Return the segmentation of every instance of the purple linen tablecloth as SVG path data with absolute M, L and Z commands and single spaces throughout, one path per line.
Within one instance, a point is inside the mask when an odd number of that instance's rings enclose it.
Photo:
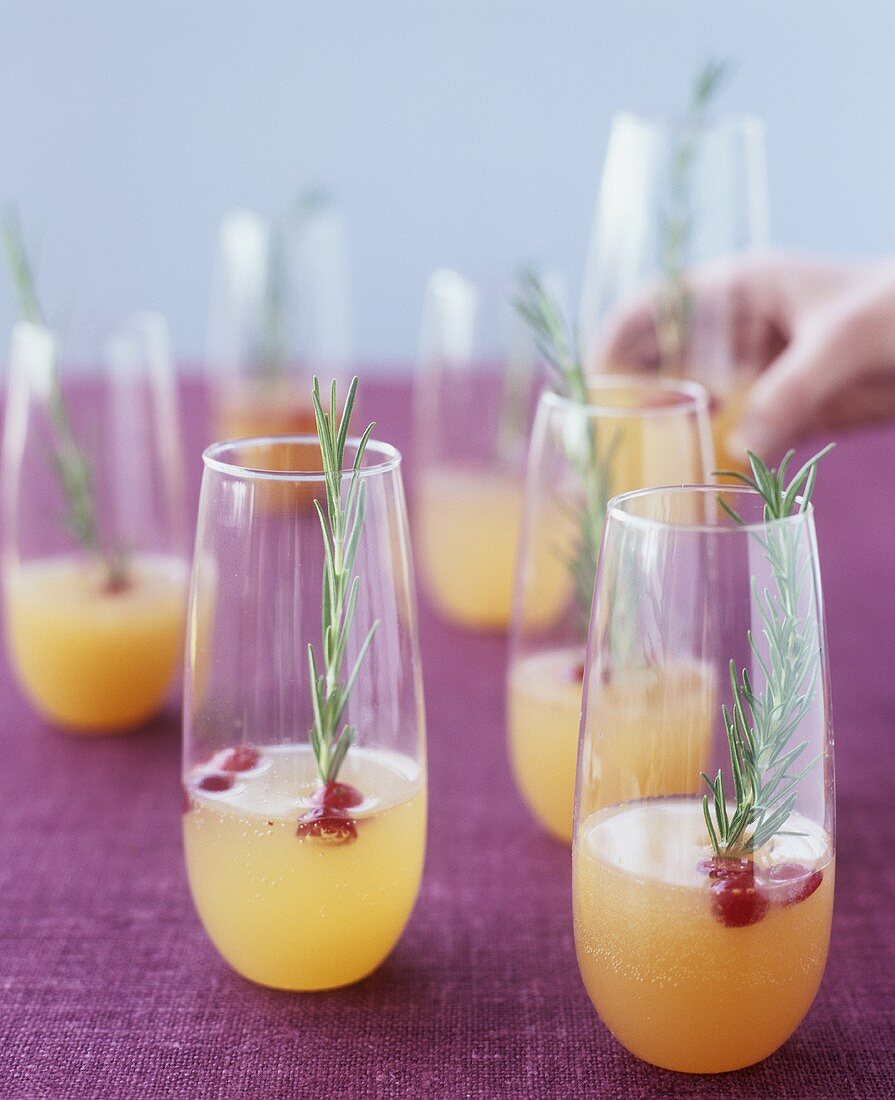
M 327 994 L 291 995 L 254 987 L 229 970 L 211 947 L 193 911 L 183 868 L 180 834 L 179 717 L 173 711 L 128 738 L 80 740 L 52 730 L 30 711 L 2 661 L 0 680 L 0 1098 L 65 1097 L 699 1097 L 890 1098 L 895 1092 L 895 525 L 890 474 L 895 458 L 895 429 L 851 437 L 825 462 L 816 500 L 832 665 L 839 799 L 836 913 L 829 967 L 815 1006 L 795 1036 L 763 1065 L 731 1075 L 699 1079 L 656 1070 L 627 1055 L 597 1019 L 579 979 L 571 934 L 569 853 L 537 831 L 513 790 L 504 745 L 504 639 L 470 635 L 446 627 L 421 603 L 421 627 L 430 742 L 431 810 L 428 857 L 422 894 L 406 933 L 393 955 L 375 975 L 355 987 Z M 404 475 L 412 480 L 413 456 L 408 454 L 408 392 L 403 383 L 366 382 L 363 408 L 377 417 L 377 435 L 395 442 L 408 456 Z M 191 493 L 197 489 L 204 401 L 197 385 L 184 386 Z

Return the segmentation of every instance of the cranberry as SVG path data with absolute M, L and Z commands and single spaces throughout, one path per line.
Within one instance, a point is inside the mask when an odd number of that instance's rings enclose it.
M 754 866 L 750 860 L 729 856 L 715 855 L 699 862 L 697 869 L 712 879 L 729 879 L 744 876 L 754 876 Z
M 329 809 L 321 805 L 310 810 L 300 818 L 297 825 L 296 834 L 300 839 L 319 839 L 335 844 L 343 844 L 357 839 L 357 829 L 355 821 L 342 811 Z
M 234 785 L 233 775 L 216 773 L 209 773 L 202 777 L 197 784 L 198 788 L 204 791 L 216 793 L 228 790 Z
M 574 683 L 581 684 L 583 683 L 585 672 L 584 662 L 580 662 L 575 665 L 568 668 L 566 673 L 568 680 Z
M 251 770 L 256 767 L 261 757 L 259 750 L 252 745 L 239 745 L 228 752 L 221 765 L 222 770 L 228 772 L 242 772 Z
M 112 596 L 119 595 L 127 591 L 131 586 L 131 582 L 126 573 L 116 571 L 109 576 L 104 583 L 103 588 L 104 594 Z
M 818 869 L 811 870 L 803 865 L 793 862 L 786 862 L 773 867 L 768 871 L 766 876 L 771 899 L 774 903 L 786 906 L 798 903 L 807 899 L 817 890 L 823 880 L 823 872 Z
M 343 811 L 359 806 L 365 798 L 358 789 L 350 785 L 335 781 L 331 781 L 324 786 L 318 788 L 315 792 L 312 800 L 315 807 L 319 807 L 334 811 Z
M 728 927 L 744 927 L 758 923 L 766 914 L 770 904 L 767 894 L 755 881 L 752 871 L 732 877 L 718 878 L 711 887 L 713 911 L 716 920 Z
M 185 814 L 189 812 L 191 808 L 191 804 L 187 787 L 182 784 L 182 813 Z

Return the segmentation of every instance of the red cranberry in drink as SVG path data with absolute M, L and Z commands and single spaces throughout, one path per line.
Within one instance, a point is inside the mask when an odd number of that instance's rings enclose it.
M 297 825 L 296 834 L 299 838 L 322 840 L 332 844 L 343 844 L 357 839 L 357 825 L 344 811 L 327 809 L 321 805 L 310 810 L 300 818 Z
M 718 921 L 728 927 L 733 928 L 745 927 L 758 923 L 767 913 L 770 903 L 766 893 L 756 881 L 753 873 L 749 873 L 729 878 L 720 878 L 711 886 L 713 914 Z
M 211 773 L 203 776 L 196 785 L 198 789 L 208 792 L 215 793 L 219 793 L 228 790 L 234 786 L 234 777 L 229 774 Z
M 804 901 L 818 889 L 823 879 L 823 872 L 818 869 L 810 869 L 798 863 L 788 862 L 771 867 L 766 875 L 769 895 L 773 903 L 787 906 Z
M 250 745 L 239 745 L 228 752 L 221 765 L 222 770 L 228 772 L 239 772 L 250 771 L 258 765 L 261 755 L 258 749 Z
M 364 797 L 360 791 L 351 785 L 335 781 L 331 781 L 324 786 L 320 787 L 315 791 L 312 801 L 315 806 L 334 811 L 343 811 L 359 806 L 363 801 Z

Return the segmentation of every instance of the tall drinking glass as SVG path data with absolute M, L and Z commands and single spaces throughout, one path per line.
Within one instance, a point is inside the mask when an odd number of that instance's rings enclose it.
M 508 673 L 508 721 L 510 756 L 517 784 L 532 813 L 545 829 L 564 843 L 571 843 L 576 762 L 587 627 L 606 501 L 616 492 L 649 485 L 703 481 L 713 466 L 706 392 L 694 383 L 638 377 L 596 376 L 591 381 L 588 407 L 548 392 L 541 397 L 535 421 L 528 466 L 525 512 L 517 573 Z M 620 689 L 606 692 L 605 705 L 624 712 L 629 694 Z
M 208 346 L 214 437 L 219 440 L 251 436 L 313 432 L 314 414 L 309 397 L 312 375 L 341 376 L 352 359 L 351 309 L 345 224 L 341 213 L 322 195 L 308 193 L 282 218 L 271 222 L 248 210 L 232 210 L 222 222 L 214 276 Z
M 51 331 L 29 322 L 16 325 L 11 341 L 2 464 L 2 570 L 6 638 L 16 678 L 34 705 L 46 718 L 79 733 L 121 731 L 139 725 L 160 709 L 179 670 L 188 573 L 182 461 L 175 391 L 163 319 L 151 313 L 132 317 L 107 342 L 99 364 L 90 340 L 87 353 L 63 349 Z
M 368 631 L 376 624 L 341 721 L 356 732 L 334 783 L 324 786 L 312 732 L 317 718 L 312 688 L 323 689 L 309 669 L 309 646 L 313 646 L 318 664 L 329 642 L 321 636 L 325 551 L 316 509 L 271 509 L 269 487 L 287 485 L 324 503 L 324 477 L 318 472 L 320 447 L 316 436 L 256 439 L 217 444 L 206 450 L 190 601 L 184 723 L 185 851 L 190 887 L 203 925 L 220 954 L 240 974 L 263 985 L 290 990 L 319 990 L 356 982 L 376 968 L 398 943 L 417 897 L 423 865 L 426 824 L 425 728 L 415 604 L 399 453 L 386 443 L 369 442 L 359 476 L 365 502 L 353 570 L 358 579 L 356 604 L 345 639 L 344 668 L 350 670 L 361 655 Z M 340 492 L 347 495 L 358 439 L 347 442 Z M 288 448 L 290 471 L 282 471 L 284 448 Z
M 832 916 L 835 844 L 832 734 L 820 578 L 811 507 L 779 520 L 765 520 L 762 499 L 752 489 L 705 487 L 650 490 L 623 495 L 610 503 L 597 579 L 586 666 L 573 850 L 575 935 L 579 966 L 591 999 L 607 1027 L 636 1056 L 667 1069 L 698 1073 L 724 1072 L 753 1064 L 771 1054 L 792 1034 L 813 1002 L 825 967 Z M 623 710 L 605 704 L 609 692 L 624 692 L 628 702 Z
M 723 276 L 727 265 L 767 246 L 767 179 L 762 122 L 753 117 L 726 117 L 703 124 L 648 119 L 624 112 L 614 118 L 594 218 L 580 312 L 582 354 L 592 370 L 617 371 L 651 369 L 700 381 L 710 392 L 717 459 L 723 468 L 745 468 L 745 454 L 731 453 L 728 440 L 739 419 L 748 388 L 761 364 L 763 350 L 733 281 Z
M 433 273 L 428 284 L 421 336 L 421 354 L 414 387 L 415 452 L 419 462 L 414 488 L 415 549 L 423 583 L 430 599 L 447 620 L 467 628 L 486 630 L 504 629 L 509 622 L 515 561 L 522 511 L 525 454 L 532 411 L 536 351 L 524 324 L 511 308 L 508 294 L 478 286 L 456 271 L 442 270 Z

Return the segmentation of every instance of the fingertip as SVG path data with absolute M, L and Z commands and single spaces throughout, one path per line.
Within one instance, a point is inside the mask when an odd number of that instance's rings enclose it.
M 726 449 L 732 454 L 745 455 L 750 451 L 765 459 L 778 448 L 779 442 L 772 431 L 768 431 L 767 426 L 759 422 L 750 422 L 746 421 L 729 433 L 725 442 Z

